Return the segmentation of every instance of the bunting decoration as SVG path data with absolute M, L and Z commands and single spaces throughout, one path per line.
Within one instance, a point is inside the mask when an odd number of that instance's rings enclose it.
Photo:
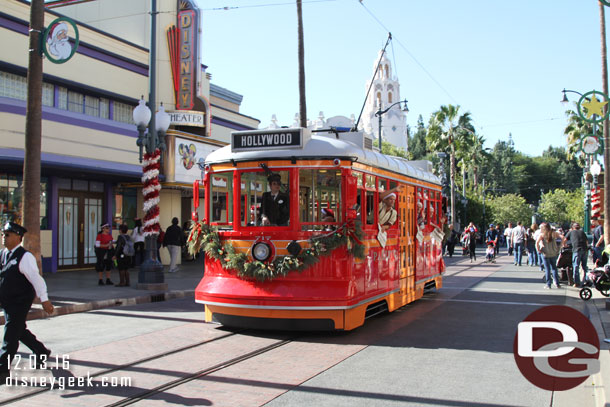
M 364 235 L 359 221 L 349 220 L 335 230 L 311 237 L 308 242 L 310 247 L 304 249 L 297 255 L 277 256 L 273 261 L 263 262 L 252 260 L 244 253 L 238 253 L 228 241 L 223 244 L 217 231 L 202 221 L 195 224 L 190 233 L 187 243 L 189 253 L 195 255 L 202 249 L 209 258 L 217 260 L 225 270 L 236 270 L 238 277 L 246 279 L 254 279 L 260 281 L 272 280 L 277 277 L 286 275 L 292 271 L 302 271 L 319 261 L 322 255 L 326 256 L 338 247 L 347 246 L 348 252 L 356 258 L 363 259 L 365 255 L 365 247 L 362 241 Z
M 160 159 L 161 153 L 159 149 L 155 149 L 154 153 L 148 153 L 144 154 L 142 183 L 143 187 L 142 191 L 144 196 L 144 209 L 145 215 L 143 223 L 144 236 L 158 235 L 160 230 L 159 215 L 160 213 L 158 205 L 160 200 L 159 195 L 160 195 L 161 185 L 159 182 Z
M 594 188 L 593 190 L 592 188 L 591 201 L 592 210 L 591 214 L 593 218 L 600 218 L 602 213 L 601 202 L 600 189 L 598 188 Z

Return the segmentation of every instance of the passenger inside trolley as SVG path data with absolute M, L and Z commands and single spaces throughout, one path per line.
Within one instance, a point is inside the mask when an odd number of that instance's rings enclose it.
M 334 211 L 331 210 L 333 209 L 327 208 L 323 208 L 321 209 L 322 217 L 322 222 L 330 223 L 334 223 L 336 220 L 335 221 Z M 335 225 L 325 224 L 324 226 L 324 230 L 329 231 L 335 230 Z
M 397 212 L 394 208 L 397 196 L 400 191 L 400 187 L 396 187 L 389 190 L 381 194 L 381 198 L 383 205 L 380 205 L 381 207 L 379 211 L 379 223 L 383 230 L 386 231 L 396 222 L 397 218 Z
M 264 226 L 287 226 L 289 223 L 289 198 L 288 194 L 281 192 L 282 180 L 280 174 L 276 173 L 269 175 L 268 179 L 270 191 L 263 193 L 261 209 L 261 224 Z

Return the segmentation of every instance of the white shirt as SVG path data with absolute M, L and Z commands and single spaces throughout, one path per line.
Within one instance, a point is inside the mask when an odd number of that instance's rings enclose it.
M 140 233 L 138 233 L 138 229 L 137 227 L 133 229 L 131 236 L 133 239 L 134 243 L 143 242 L 145 241 L 145 235 L 144 237 L 143 227 L 139 227 Z
M 40 275 L 36 260 L 32 253 L 26 251 L 19 264 L 19 270 L 27 279 L 31 283 L 35 290 L 36 294 L 42 302 L 48 301 L 47 287 L 45 281 Z M 7 260 L 19 246 L 21 245 L 18 245 L 8 253 Z

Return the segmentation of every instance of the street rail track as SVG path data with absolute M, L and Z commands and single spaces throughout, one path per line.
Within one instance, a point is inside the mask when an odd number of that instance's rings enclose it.
M 272 344 L 231 359 L 213 366 L 188 375 L 182 378 L 174 380 L 146 391 L 140 393 L 136 395 L 127 397 L 115 403 L 113 403 L 105 406 L 108 407 L 120 407 L 130 405 L 176 387 L 183 384 L 213 373 L 220 370 L 247 360 L 292 342 L 295 339 L 285 339 Z
M 271 344 L 230 359 L 182 377 L 130 396 L 109 405 L 107 406 L 126 406 L 132 404 L 188 382 L 230 366 L 231 366 L 292 342 L 294 338 L 281 339 Z M 241 329 L 215 338 L 205 340 L 153 355 L 97 372 L 90 375 L 93 378 L 104 376 L 116 372 L 122 371 L 141 364 L 184 352 L 243 333 L 252 332 L 252 330 Z M 42 388 L 11 398 L 0 401 L 0 406 L 7 405 L 19 401 L 35 397 L 51 390 L 50 385 Z M 65 388 L 70 391 L 70 386 Z

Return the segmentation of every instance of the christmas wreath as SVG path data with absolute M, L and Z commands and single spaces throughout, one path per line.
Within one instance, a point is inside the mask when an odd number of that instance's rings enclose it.
M 355 257 L 360 259 L 364 258 L 364 246 L 361 240 L 363 236 L 360 222 L 349 220 L 332 232 L 310 237 L 309 242 L 309 247 L 300 251 L 298 255 L 277 256 L 272 262 L 251 261 L 245 253 L 238 253 L 229 242 L 222 243 L 216 229 L 206 224 L 202 221 L 195 224 L 190 233 L 187 242 L 189 253 L 194 256 L 202 249 L 209 257 L 218 260 L 223 268 L 236 270 L 239 277 L 255 279 L 259 281 L 271 280 L 279 276 L 284 276 L 292 271 L 301 271 L 318 262 L 321 255 L 328 255 L 336 248 L 346 245 L 349 253 Z

